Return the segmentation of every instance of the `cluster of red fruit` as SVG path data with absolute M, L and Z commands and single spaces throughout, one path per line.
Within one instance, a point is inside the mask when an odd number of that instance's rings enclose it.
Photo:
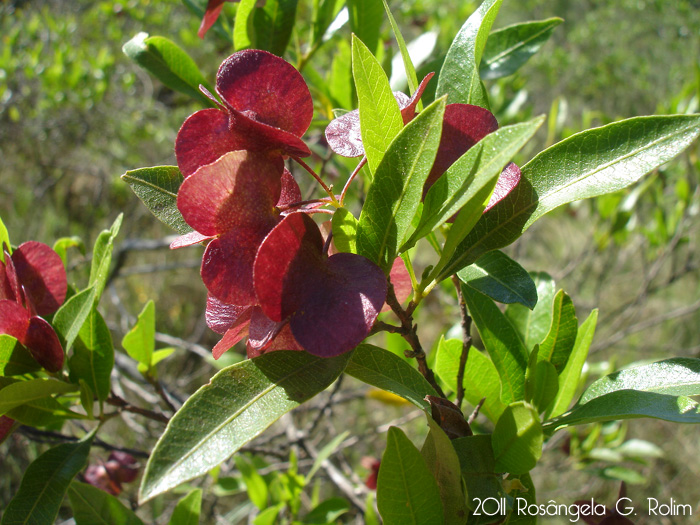
M 222 63 L 216 78 L 217 108 L 198 111 L 187 119 L 178 133 L 175 150 L 179 167 L 185 179 L 178 193 L 177 204 L 185 220 L 195 231 L 177 240 L 174 247 L 207 242 L 201 269 L 201 276 L 208 290 L 207 318 L 209 326 L 224 336 L 212 351 L 216 358 L 246 336 L 249 358 L 273 350 L 305 350 L 318 356 L 329 357 L 349 351 L 366 337 L 384 303 L 387 290 L 386 276 L 378 266 L 360 255 L 348 253 L 328 254 L 328 246 L 317 224 L 309 215 L 318 210 L 318 204 L 303 204 L 298 184 L 284 166 L 285 156 L 296 160 L 311 153 L 301 137 L 309 127 L 313 114 L 313 103 L 307 86 L 301 75 L 283 59 L 264 51 L 246 50 L 234 54 Z

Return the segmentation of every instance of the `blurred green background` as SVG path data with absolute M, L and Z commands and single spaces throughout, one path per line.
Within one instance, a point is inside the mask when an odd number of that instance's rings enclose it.
M 179 352 L 161 368 L 161 379 L 176 392 L 190 393 L 210 378 L 216 367 L 203 357 L 217 339 L 204 324 L 205 291 L 197 273 L 201 252 L 195 248 L 172 253 L 162 239 L 172 233 L 154 219 L 119 176 L 131 168 L 175 163 L 172 146 L 180 124 L 199 104 L 163 86 L 123 55 L 121 46 L 140 31 L 168 37 L 187 50 L 212 81 L 219 63 L 233 48 L 213 29 L 203 41 L 195 36 L 200 21 L 180 0 L 66 1 L 57 0 L 5 1 L 0 4 L 0 214 L 16 244 L 33 238 L 51 245 L 59 237 L 77 236 L 87 245 L 123 211 L 126 216 L 118 242 L 117 269 L 101 306 L 117 343 L 148 299 L 155 298 L 162 344 L 175 345 Z M 634 362 L 676 356 L 700 357 L 699 147 L 697 143 L 682 156 L 622 193 L 562 208 L 532 228 L 509 252 L 529 271 L 549 271 L 573 298 L 581 321 L 593 307 L 600 307 L 600 321 L 589 362 L 590 378 Z M 564 19 L 545 48 L 513 76 L 487 83 L 499 122 L 506 124 L 547 112 L 548 124 L 517 160 L 521 164 L 540 149 L 582 129 L 637 115 L 697 112 L 700 95 L 700 3 L 696 0 L 659 0 L 505 1 L 494 27 L 557 16 Z M 557 434 L 533 475 L 539 489 L 538 500 L 568 502 L 595 496 L 612 504 L 620 479 L 631 483 L 627 494 L 637 502 L 653 496 L 698 505 L 697 429 L 644 420 L 585 427 Z M 479 3 L 409 0 L 390 3 L 407 42 L 427 33 L 437 34 L 435 47 L 427 62 L 444 54 L 458 28 Z M 365 437 L 346 453 L 352 466 L 364 455 L 380 456 L 384 437 L 372 431 L 390 419 L 406 417 L 409 407 L 396 407 L 365 397 L 358 385 L 345 382 L 356 397 L 338 409 L 331 423 L 338 432 L 355 427 Z M 434 343 L 460 319 L 454 299 L 447 294 L 431 297 L 418 313 L 425 347 Z M 42 447 L 21 437 L 4 445 L 3 473 L 0 477 L 0 502 L 7 503 L 24 468 Z M 339 40 L 349 41 L 347 26 L 316 53 L 307 68 L 324 75 Z M 69 252 L 69 279 L 84 285 L 89 259 L 78 248 Z M 159 430 L 134 423 L 126 445 L 157 438 Z M 388 23 L 384 22 L 382 37 L 387 67 L 396 48 Z M 298 34 L 306 34 L 311 2 L 299 2 Z M 328 174 L 343 179 L 351 164 L 330 165 Z M 226 3 L 222 28 L 228 26 L 237 6 Z M 310 133 L 317 138 L 324 125 L 322 113 Z M 217 503 L 235 509 L 236 499 Z M 300 37 L 294 35 L 291 56 Z M 425 432 L 417 422 L 413 432 Z

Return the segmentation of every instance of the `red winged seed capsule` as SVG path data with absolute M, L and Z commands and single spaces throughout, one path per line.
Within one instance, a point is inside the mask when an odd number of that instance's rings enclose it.
M 178 165 L 183 175 L 187 178 L 200 167 L 211 163 L 226 153 L 234 150 L 271 151 L 284 155 L 301 157 L 309 155 L 310 151 L 300 137 L 305 133 L 311 122 L 313 114 L 313 102 L 308 88 L 303 78 L 294 67 L 281 58 L 262 50 L 244 50 L 233 54 L 220 65 L 216 81 L 216 90 L 222 102 L 221 107 L 200 110 L 189 117 L 178 132 L 175 148 Z

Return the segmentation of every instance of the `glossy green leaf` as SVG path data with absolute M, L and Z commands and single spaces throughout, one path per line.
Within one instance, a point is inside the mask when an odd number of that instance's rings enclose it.
M 530 274 L 537 291 L 538 301 L 533 310 L 519 304 L 509 304 L 505 311 L 505 315 L 517 331 L 526 348 L 530 350 L 544 339 L 551 325 L 552 317 L 552 305 L 556 289 L 554 280 L 545 272 L 535 272 Z
M 198 488 L 191 491 L 178 501 L 168 524 L 175 525 L 198 525 L 200 521 L 200 517 L 202 502 L 202 489 Z
M 246 486 L 248 497 L 259 510 L 264 511 L 268 506 L 268 497 L 269 499 L 268 486 L 253 464 L 243 457 L 239 455 L 234 458 L 237 467 L 240 473 Z
M 122 176 L 122 180 L 128 183 L 134 192 L 154 215 L 165 224 L 181 234 L 189 233 L 193 230 L 184 220 L 177 206 L 177 193 L 184 179 L 177 166 L 158 166 L 128 171 Z
M 357 36 L 372 53 L 378 52 L 381 25 L 384 17 L 383 8 L 380 0 L 347 0 L 346 3 L 348 10 L 350 26 L 351 31 Z
M 528 361 L 528 353 L 513 327 L 496 305 L 488 298 L 479 292 L 463 285 L 462 292 L 468 308 L 469 313 L 478 329 L 485 347 L 501 378 L 501 401 L 506 405 L 524 398 L 524 391 L 525 377 Z
M 505 407 L 500 398 L 501 392 L 501 382 L 497 371 L 494 365 L 487 355 L 475 348 L 471 348 L 469 352 L 465 367 L 463 384 L 464 390 L 464 399 L 473 406 L 477 406 L 481 399 L 486 399 L 479 412 L 495 423 Z M 454 392 L 456 392 L 458 367 L 462 348 L 462 341 L 457 339 L 447 339 L 441 338 L 438 344 L 435 365 L 435 371 L 446 385 Z
M 495 462 L 494 468 L 498 472 L 508 472 L 514 474 L 525 474 L 535 467 L 542 453 L 543 433 L 538 414 L 534 408 L 523 401 L 509 405 L 496 423 L 491 439 Z
M 519 303 L 531 309 L 535 307 L 537 300 L 537 288 L 528 272 L 515 261 L 502 252 L 496 250 L 483 255 L 480 259 L 473 264 L 461 270 L 457 275 L 463 283 L 499 302 L 508 304 L 513 303 Z
M 155 346 L 155 306 L 153 300 L 149 300 L 139 315 L 136 323 L 128 333 L 122 338 L 122 345 L 129 355 L 140 364 L 150 368 L 153 353 Z
M 68 363 L 70 372 L 70 378 L 72 382 L 76 383 L 83 379 L 101 402 L 109 397 L 111 385 L 110 375 L 114 364 L 114 349 L 110 332 L 104 320 L 97 310 L 93 308 L 82 327 L 78 337 L 75 341 L 73 351 Z
M 85 483 L 73 481 L 68 488 L 68 494 L 76 525 L 143 525 L 142 521 L 131 509 L 127 507 L 116 497 L 100 489 Z
M 439 144 L 445 105 L 445 99 L 439 99 L 429 106 L 413 120 L 405 126 L 391 144 L 377 170 L 360 215 L 357 237 L 358 253 L 367 257 L 388 272 L 392 265 L 421 200 L 423 186 L 433 164 Z
M 483 253 L 506 246 L 514 241 L 538 219 L 559 206 L 577 200 L 615 192 L 637 181 L 643 176 L 676 156 L 695 140 L 700 133 L 700 115 L 672 115 L 664 116 L 636 117 L 578 133 L 543 151 L 522 167 L 522 177 L 518 186 L 505 198 L 484 214 L 474 228 L 459 246 L 445 270 L 446 274 L 454 273 L 477 260 Z
M 236 11 L 236 16 L 234 21 L 233 36 L 234 49 L 237 51 L 255 47 L 255 38 L 254 11 L 258 0 L 241 0 Z
M 27 403 L 10 410 L 6 415 L 22 424 L 36 428 L 44 428 L 48 426 L 60 424 L 63 421 L 71 419 L 88 419 L 87 416 L 74 412 L 68 409 L 52 397 L 45 397 Z
M 336 42 L 333 59 L 331 65 L 330 76 L 328 80 L 328 89 L 334 105 L 338 108 L 349 110 L 353 108 L 353 87 L 352 64 L 352 57 L 351 48 L 345 40 L 340 40 Z
M 97 296 L 96 288 L 93 286 L 78 293 L 65 302 L 54 315 L 53 322 L 53 326 L 58 336 L 65 351 L 69 349 L 79 334 L 83 325 L 89 316 L 94 307 Z
M 395 20 L 387 2 L 387 0 L 382 0 L 383 5 L 399 48 L 402 59 L 408 85 L 411 95 L 415 92 L 418 86 L 418 81 L 415 68 L 410 56 L 406 43 Z
M 56 394 L 60 394 L 77 391 L 79 387 L 69 383 L 52 379 L 37 378 L 24 381 L 17 381 L 6 385 L 0 391 L 0 415 L 3 415 L 14 408 L 27 403 Z
M 437 395 L 433 388 L 419 372 L 404 360 L 387 350 L 368 344 L 361 344 L 354 351 L 345 371 L 348 374 L 368 384 L 400 396 L 422 409 L 429 410 L 429 405 L 424 399 L 426 395 Z
M 443 507 L 438 486 L 419 451 L 398 427 L 390 427 L 387 436 L 387 446 L 382 458 L 378 476 L 377 491 L 377 507 L 385 525 L 404 525 L 408 524 L 435 525 L 443 525 Z
M 376 173 L 381 161 L 393 140 L 403 128 L 403 121 L 398 103 L 391 90 L 388 79 L 380 64 L 363 42 L 357 36 L 353 34 L 352 45 L 352 68 L 354 81 L 357 92 L 361 135 L 369 169 L 372 174 Z M 382 5 L 377 0 L 380 10 Z
M 111 265 L 114 242 L 123 221 L 123 213 L 120 213 L 112 225 L 109 230 L 103 230 L 99 235 L 95 242 L 93 249 L 93 256 L 91 264 L 90 276 L 88 285 L 95 289 L 95 301 L 98 301 L 102 294 L 108 278 Z
M 331 523 L 336 523 L 340 516 L 350 511 L 350 505 L 348 501 L 342 498 L 330 498 L 320 503 L 307 514 L 303 519 L 303 524 L 314 525 L 325 525 Z
M 489 109 L 488 96 L 479 76 L 479 66 L 489 33 L 503 0 L 484 0 L 480 6 L 468 19 L 457 34 L 448 51 L 439 76 L 436 94 L 440 96 L 447 94 L 449 103 L 463 103 L 476 105 Z
M 144 502 L 182 483 L 205 473 L 229 457 L 242 446 L 261 433 L 282 415 L 311 398 L 331 384 L 345 367 L 350 355 L 346 354 L 334 358 L 324 359 L 302 352 L 278 351 L 238 363 L 222 370 L 187 400 L 171 420 L 154 449 L 146 467 L 139 492 L 139 501 Z
M 85 468 L 94 435 L 94 431 L 78 442 L 61 444 L 45 452 L 27 467 L 17 492 L 6 508 L 2 520 L 2 525 L 19 524 L 29 524 L 44 525 L 54 522 L 69 485 L 76 474 Z
M 480 75 L 482 79 L 496 79 L 513 74 L 529 60 L 549 39 L 555 27 L 564 21 L 555 17 L 544 20 L 519 23 L 495 31 L 490 34 L 484 50 L 480 66 Z
M 700 423 L 700 404 L 690 397 L 700 395 L 700 359 L 688 358 L 672 358 L 663 361 L 622 370 L 598 380 L 589 386 L 573 408 L 561 416 L 545 423 L 546 428 L 553 429 L 599 421 L 644 417 L 648 417 L 681 423 Z
M 337 435 L 320 450 L 318 452 L 311 468 L 305 476 L 305 483 L 308 484 L 316 473 L 322 466 L 323 462 L 332 456 L 340 445 L 347 437 L 349 434 L 349 430 Z
M 580 381 L 581 374 L 595 331 L 598 314 L 598 309 L 592 311 L 589 316 L 578 329 L 575 343 L 566 365 L 559 375 L 559 386 L 557 395 L 550 409 L 546 412 L 547 418 L 556 417 L 566 411 L 573 400 Z
M 444 511 L 444 525 L 462 525 L 466 522 L 468 510 L 466 504 L 466 498 L 462 488 L 462 477 L 458 457 L 450 439 L 430 415 L 426 414 L 429 427 L 429 432 L 421 449 L 421 454 L 434 478 L 437 482 Z
M 199 84 L 204 85 L 210 92 L 212 89 L 190 56 L 172 41 L 166 38 L 158 36 L 150 36 L 142 31 L 126 43 L 122 49 L 127 56 L 171 89 L 178 91 L 195 99 L 208 106 L 213 106 L 213 102 L 208 99 L 204 94 L 199 91 Z
M 406 244 L 410 246 L 423 237 L 443 224 L 461 209 L 459 223 L 452 224 L 450 242 L 455 248 L 469 232 L 484 211 L 499 176 L 504 167 L 533 135 L 543 122 L 544 117 L 539 117 L 530 121 L 503 127 L 488 135 L 467 151 L 432 185 L 425 197 L 423 210 L 418 227 Z M 451 255 L 446 243 L 448 253 L 444 255 L 446 262 Z
M 8 250 L 11 250 L 11 245 L 8 231 L 1 217 L 0 220 L 0 262 L 4 262 L 4 252 L 3 247 L 7 246 Z
M 5 334 L 0 334 L 0 376 L 6 376 L 21 375 L 33 372 L 41 369 L 41 367 L 34 359 L 27 349 L 14 338 Z
M 70 248 L 77 248 L 83 256 L 86 251 L 84 242 L 78 236 L 73 236 L 71 237 L 63 237 L 56 240 L 53 246 L 53 250 L 58 254 L 65 267 L 67 264 L 67 250 Z
M 333 21 L 344 4 L 343 0 L 314 0 L 311 21 L 311 46 L 318 45 L 322 40 L 328 28 Z
M 277 56 L 283 56 L 289 43 L 296 18 L 296 13 L 298 0 L 266 0 L 265 4 L 253 10 L 253 19 L 255 39 L 255 48 L 269 51 Z
M 554 366 L 557 372 L 561 372 L 564 368 L 573 349 L 578 329 L 578 321 L 572 299 L 561 289 L 554 297 L 552 309 L 552 322 L 548 333 L 539 346 L 539 361 L 549 361 Z
M 90 387 L 84 380 L 80 379 L 79 381 L 80 397 L 81 404 L 86 413 L 88 418 L 93 419 L 94 417 L 94 402 L 95 396 Z
M 332 219 L 333 243 L 338 252 L 357 253 L 356 241 L 358 222 L 356 218 L 345 208 L 338 208 L 335 212 Z
M 557 370 L 551 362 L 545 359 L 539 357 L 542 348 L 537 344 L 530 354 L 528 369 L 526 375 L 525 396 L 525 400 L 531 404 L 539 413 L 543 412 L 547 407 L 555 398 L 557 394 L 559 386 Z
M 460 466 L 466 486 L 469 506 L 472 511 L 476 510 L 477 506 L 482 503 L 483 514 L 496 517 L 498 500 L 506 496 L 501 481 L 501 475 L 495 472 L 495 462 L 491 442 L 491 434 L 483 434 L 454 439 L 452 443 L 459 459 Z M 483 523 L 482 518 L 471 514 L 468 523 Z M 485 520 L 486 524 L 497 520 Z

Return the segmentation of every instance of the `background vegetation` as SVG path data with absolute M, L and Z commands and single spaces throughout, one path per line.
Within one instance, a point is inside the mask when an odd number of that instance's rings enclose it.
M 102 308 L 115 340 L 119 342 L 147 301 L 155 298 L 160 346 L 175 346 L 177 352 L 159 366 L 159 377 L 177 403 L 203 384 L 220 365 L 206 356 L 216 339 L 203 320 L 205 290 L 196 276 L 201 254 L 196 250 L 170 253 L 165 237 L 172 233 L 155 221 L 118 176 L 139 166 L 174 164 L 173 144 L 178 128 L 197 104 L 159 84 L 124 56 L 120 47 L 139 31 L 168 36 L 189 51 L 209 79 L 231 48 L 213 31 L 202 41 L 195 36 L 199 21 L 180 0 L 66 1 L 3 1 L 0 14 L 0 213 L 15 243 L 33 239 L 52 244 L 57 237 L 76 236 L 89 246 L 122 210 L 125 214 L 112 276 Z M 624 192 L 565 208 L 540 222 L 511 249 L 528 271 L 548 271 L 574 300 L 580 320 L 594 307 L 600 308 L 599 325 L 589 361 L 590 378 L 633 362 L 672 355 L 700 357 L 699 163 L 697 143 L 680 158 Z M 541 113 L 549 113 L 548 127 L 537 138 L 540 148 L 582 129 L 633 115 L 697 112 L 700 99 L 700 4 L 694 0 L 549 1 L 527 0 L 507 3 L 495 26 L 558 15 L 564 19 L 545 48 L 514 76 L 489 83 L 495 112 L 503 125 Z M 533 471 L 539 500 L 571 501 L 593 497 L 613 502 L 620 479 L 631 483 L 627 494 L 637 502 L 653 497 L 698 505 L 698 443 L 695 429 L 646 420 L 584 427 L 562 433 L 547 446 L 559 449 Z M 411 408 L 345 380 L 334 389 L 334 405 L 325 394 L 250 450 L 268 482 L 275 471 L 288 468 L 291 427 L 311 428 L 308 447 L 350 428 L 358 435 L 345 441 L 333 461 L 349 480 L 359 484 L 368 472 L 360 465 L 362 456 L 381 457 L 388 420 L 410 421 Z M 459 2 L 459 7 L 432 0 L 406 0 L 394 11 L 408 41 L 432 31 L 438 36 L 431 58 L 439 57 L 478 2 Z M 0 508 L 9 501 L 26 466 L 44 449 L 47 438 L 20 431 L 1 447 Z M 241 466 L 230 460 L 216 483 L 212 477 L 204 511 L 230 521 L 246 499 L 238 483 Z M 423 341 L 436 343 L 458 317 L 456 302 L 448 295 L 426 301 L 419 315 Z M 115 423 L 114 433 L 132 433 L 127 445 L 147 451 L 163 427 L 136 417 L 125 417 L 126 428 Z M 124 394 L 157 405 L 158 400 L 127 359 L 118 359 Z M 69 252 L 69 281 L 84 283 L 90 263 L 86 254 L 76 249 Z M 323 74 L 336 47 L 330 42 L 320 49 L 305 71 L 312 87 L 314 71 Z M 395 51 L 388 23 L 383 23 L 386 65 Z M 300 28 L 309 22 L 310 2 L 299 2 Z M 171 502 L 158 500 L 147 511 L 158 517 Z M 423 423 L 403 427 L 417 434 L 425 432 Z M 300 469 L 312 463 L 302 446 Z M 134 501 L 135 487 L 128 487 L 122 497 Z M 313 133 L 324 128 L 323 114 L 319 114 Z M 225 4 L 229 22 L 237 6 Z M 333 41 L 350 38 L 347 27 Z M 331 483 L 322 483 L 317 490 L 332 492 Z M 348 169 L 330 165 L 328 173 Z

